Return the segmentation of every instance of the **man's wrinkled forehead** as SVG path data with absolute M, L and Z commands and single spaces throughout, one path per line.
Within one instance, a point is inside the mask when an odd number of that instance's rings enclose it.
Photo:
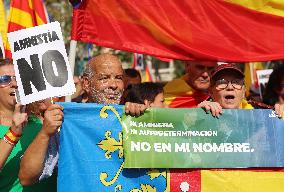
M 123 71 L 121 62 L 116 58 L 110 57 L 105 57 L 107 58 L 102 58 L 96 59 L 96 58 L 91 61 L 90 60 L 91 67 L 94 73 L 98 74 L 105 73 L 109 74 L 112 73 L 119 73 L 123 74 Z

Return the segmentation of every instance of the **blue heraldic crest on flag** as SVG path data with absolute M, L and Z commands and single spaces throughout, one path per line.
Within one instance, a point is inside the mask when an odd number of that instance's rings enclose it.
M 124 169 L 122 138 L 121 117 L 124 112 L 123 106 L 118 105 L 108 106 L 97 104 L 59 103 L 64 107 L 64 121 L 61 129 L 60 138 L 60 155 L 58 169 L 58 191 L 64 192 L 69 191 L 93 191 L 97 192 L 110 191 L 140 192 L 149 191 L 155 191 L 159 192 L 168 191 L 167 180 L 168 180 L 166 171 L 155 169 L 150 170 L 146 169 Z

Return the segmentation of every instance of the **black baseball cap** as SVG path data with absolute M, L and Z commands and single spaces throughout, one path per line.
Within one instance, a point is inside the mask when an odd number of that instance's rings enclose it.
M 234 71 L 241 75 L 241 76 L 243 79 L 245 75 L 244 74 L 235 64 L 222 64 L 218 66 L 213 70 L 213 72 L 211 74 L 211 79 L 215 79 L 213 78 L 217 76 L 215 75 L 217 75 L 222 71 L 227 70 Z

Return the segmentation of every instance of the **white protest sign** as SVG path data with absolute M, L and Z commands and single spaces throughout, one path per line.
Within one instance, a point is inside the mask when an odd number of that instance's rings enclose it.
M 65 48 L 59 22 L 55 22 L 43 25 L 8 33 L 8 38 L 11 48 L 17 82 L 20 102 L 22 104 L 26 104 L 51 97 L 56 97 L 70 95 L 75 92 L 75 87 L 71 70 Z
M 0 58 L 5 58 L 5 53 L 4 46 L 2 38 L 2 36 L 0 33 Z
M 271 74 L 273 70 L 271 69 L 267 69 L 265 70 L 256 70 L 258 81 L 259 84 L 264 84 L 268 83 L 268 82 L 270 75 Z
M 272 69 L 268 69 L 264 70 L 256 70 L 256 71 L 258 82 L 260 94 L 261 98 L 263 96 L 264 90 L 266 86 L 266 85 L 268 82 L 270 75 L 273 71 Z

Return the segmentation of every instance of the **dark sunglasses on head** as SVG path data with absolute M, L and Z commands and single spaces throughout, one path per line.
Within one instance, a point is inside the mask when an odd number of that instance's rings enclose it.
M 6 75 L 2 75 L 4 76 L 0 76 L 0 87 L 5 87 L 11 84 L 12 80 L 12 79 L 16 80 L 16 77 L 14 76 Z

